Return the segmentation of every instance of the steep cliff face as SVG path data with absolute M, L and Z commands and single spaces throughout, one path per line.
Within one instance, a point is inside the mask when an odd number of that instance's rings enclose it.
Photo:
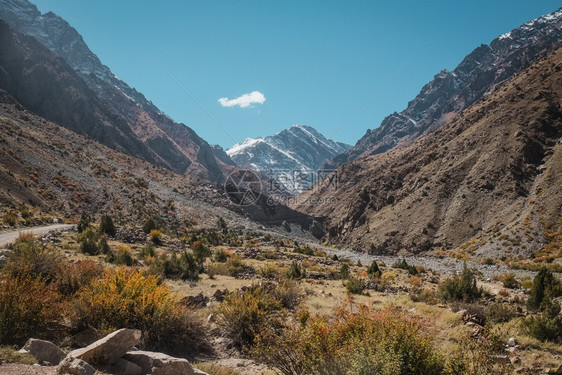
M 498 87 L 484 99 L 454 116 L 433 132 L 422 136 L 409 145 L 371 156 L 361 157 L 336 169 L 337 184 L 325 182 L 302 194 L 294 208 L 308 214 L 327 217 L 328 234 L 325 240 L 350 245 L 364 251 L 395 253 L 401 250 L 419 252 L 434 249 L 471 249 L 471 256 L 527 256 L 541 249 L 549 240 L 544 231 L 561 232 L 560 215 L 562 204 L 562 47 Z
M 367 131 L 352 149 L 337 157 L 327 164 L 327 168 L 335 168 L 360 156 L 379 154 L 399 145 L 408 143 L 425 133 L 436 129 L 454 114 L 477 102 L 498 85 L 516 74 L 554 49 L 562 40 L 562 8 L 555 12 L 530 21 L 515 29 L 494 39 L 489 45 L 481 45 L 464 58 L 462 62 L 452 71 L 443 70 L 435 76 L 433 80 L 424 86 L 419 93 L 402 112 L 389 115 L 382 122 L 378 128 Z
M 86 45 L 79 33 L 64 20 L 53 13 L 41 14 L 34 5 L 25 0 L 5 0 L 0 5 L 0 18 L 16 31 L 34 38 L 40 42 L 35 44 L 26 39 L 14 35 L 13 46 L 23 43 L 19 48 L 25 51 L 27 62 L 33 61 L 35 73 L 45 85 L 33 88 L 33 92 L 26 93 L 9 91 L 13 85 L 26 85 L 17 81 L 29 79 L 22 71 L 17 71 L 18 65 L 13 65 L 9 73 L 12 85 L 3 87 L 27 107 L 41 115 L 64 126 L 87 135 L 109 146 L 171 169 L 178 172 L 215 180 L 222 180 L 223 173 L 209 145 L 187 126 L 175 122 L 163 113 L 140 93 L 115 76 Z M 38 68 L 47 54 L 40 48 L 39 43 L 49 51 L 63 59 L 54 67 Z M 64 91 L 73 92 L 78 94 L 60 98 L 52 95 L 53 88 L 49 86 L 48 74 L 57 75 L 57 92 Z M 61 76 L 70 77 L 72 82 L 61 80 Z M 52 63 L 55 59 L 47 58 L 43 64 Z M 99 126 L 100 121 L 104 123 L 103 132 Z M 7 28 L 3 28 L 3 34 L 8 34 Z M 88 108 L 87 102 L 97 109 Z M 76 96 L 83 101 L 75 101 Z M 117 129 L 110 129 L 114 125 Z
M 316 174 L 323 164 L 337 155 L 348 150 L 350 146 L 326 138 L 312 127 L 301 125 L 295 125 L 272 136 L 262 138 L 248 139 L 233 146 L 226 151 L 232 160 L 237 164 L 262 173 L 281 182 L 290 192 L 295 193 L 303 191 L 315 182 Z

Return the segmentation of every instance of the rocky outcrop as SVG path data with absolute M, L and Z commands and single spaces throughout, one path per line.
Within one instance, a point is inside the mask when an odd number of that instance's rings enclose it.
M 409 143 L 424 133 L 434 130 L 444 124 L 450 117 L 475 103 L 500 84 L 512 77 L 557 47 L 562 40 L 562 8 L 557 11 L 526 23 L 518 28 L 500 36 L 487 45 L 483 44 L 474 50 L 452 71 L 444 70 L 437 74 L 432 81 L 425 85 L 414 99 L 408 103 L 407 108 L 399 113 L 393 113 L 385 118 L 377 129 L 370 130 L 348 151 L 334 158 L 326 167 L 332 169 L 362 156 L 382 153 L 402 144 Z

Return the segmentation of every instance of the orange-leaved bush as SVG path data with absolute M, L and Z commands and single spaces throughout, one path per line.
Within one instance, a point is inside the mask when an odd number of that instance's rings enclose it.
M 164 284 L 160 283 L 159 277 L 123 267 L 115 270 L 107 269 L 99 279 L 82 288 L 77 294 L 74 304 L 74 308 L 77 319 L 77 327 L 81 329 L 91 327 L 107 331 L 122 328 L 131 328 L 143 330 L 144 347 L 155 350 L 162 350 L 176 355 L 191 356 L 208 350 L 207 337 L 201 320 L 191 310 L 180 304 L 177 296 Z
M 27 267 L 15 274 L 10 272 L 0 276 L 0 344 L 21 345 L 30 337 L 43 338 L 52 338 L 55 333 L 54 328 L 59 326 L 56 322 L 61 311 L 61 296 L 57 290 L 56 285 L 48 284 L 42 279 L 33 276 Z

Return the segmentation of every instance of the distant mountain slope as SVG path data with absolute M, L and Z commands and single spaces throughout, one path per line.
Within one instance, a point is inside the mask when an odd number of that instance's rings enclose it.
M 351 146 L 328 139 L 310 126 L 295 125 L 274 135 L 263 138 L 247 139 L 229 148 L 226 152 L 231 159 L 237 164 L 262 173 L 278 180 L 291 191 L 299 192 L 309 187 L 313 181 L 309 181 L 307 177 L 313 176 L 318 169 L 327 161 L 350 148 Z
M 456 115 L 435 131 L 421 137 L 412 144 L 373 156 L 361 157 L 336 169 L 339 184 L 322 184 L 302 194 L 295 208 L 304 213 L 327 217 L 328 241 L 347 244 L 363 251 L 394 253 L 402 249 L 417 253 L 429 249 L 448 249 L 459 247 L 472 251 L 471 255 L 501 257 L 528 256 L 552 240 L 548 234 L 562 231 L 562 54 L 561 48 L 500 86 L 483 100 Z
M 447 118 L 478 101 L 499 84 L 513 76 L 550 51 L 562 41 L 562 8 L 557 11 L 528 22 L 517 28 L 493 40 L 490 45 L 481 45 L 464 58 L 462 62 L 452 71 L 444 70 L 435 76 L 433 80 L 424 86 L 419 93 L 402 112 L 389 115 L 382 122 L 379 127 L 368 131 L 349 151 L 336 157 L 326 167 L 335 168 L 360 156 L 382 153 L 400 144 L 406 144 L 428 131 L 434 130 L 446 122 Z
M 116 77 L 89 49 L 78 32 L 63 19 L 51 12 L 42 15 L 35 6 L 26 0 L 3 0 L 0 4 L 0 18 L 16 31 L 33 37 L 54 54 L 61 57 L 75 74 L 65 71 L 64 64 L 57 62 L 56 67 L 40 66 L 53 63 L 54 59 L 46 57 L 46 53 L 28 40 L 17 37 L 13 37 L 12 48 L 20 48 L 27 65 L 33 65 L 36 76 L 45 85 L 33 88 L 32 92 L 12 91 L 17 85 L 25 86 L 26 74 L 17 70 L 15 65 L 6 73 L 10 75 L 11 86 L 3 87 L 28 108 L 47 118 L 75 131 L 86 134 L 112 147 L 179 172 L 215 180 L 223 180 L 222 163 L 216 160 L 209 145 L 191 129 L 170 119 L 141 94 Z M 58 90 L 76 93 L 63 99 L 52 95 L 49 89 L 52 80 L 57 81 Z M 2 31 L 6 40 L 8 31 L 4 27 Z M 74 101 L 75 95 L 80 100 Z M 110 129 L 113 125 L 118 129 Z

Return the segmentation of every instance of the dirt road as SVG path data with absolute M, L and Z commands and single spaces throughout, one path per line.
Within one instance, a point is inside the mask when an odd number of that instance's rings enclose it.
M 72 227 L 74 225 L 64 224 L 53 224 L 55 225 L 44 226 L 25 229 L 14 231 L 0 233 L 0 248 L 4 247 L 13 242 L 18 237 L 20 233 L 32 233 L 35 235 L 41 235 L 53 230 L 64 229 Z

